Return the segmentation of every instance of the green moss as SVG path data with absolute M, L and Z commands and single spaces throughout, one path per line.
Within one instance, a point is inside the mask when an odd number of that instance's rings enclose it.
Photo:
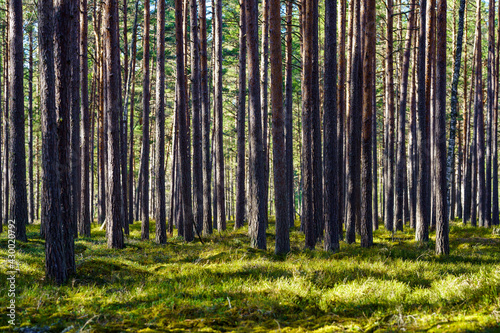
M 81 330 L 92 332 L 264 332 L 271 331 L 294 332 L 314 332 L 363 331 L 370 332 L 421 331 L 437 332 L 500 331 L 500 237 L 488 229 L 464 226 L 459 222 L 451 224 L 451 252 L 449 257 L 434 256 L 434 243 L 422 244 L 415 242 L 411 231 L 399 232 L 393 235 L 382 229 L 374 232 L 375 244 L 370 250 L 342 243 L 338 253 L 328 253 L 321 250 L 303 250 L 304 235 L 295 229 L 291 233 L 291 252 L 286 256 L 274 256 L 274 220 L 270 219 L 267 252 L 250 248 L 246 228 L 236 231 L 217 232 L 200 242 L 185 244 L 181 238 L 169 238 L 167 245 L 159 246 L 152 241 L 140 242 L 140 223 L 131 224 L 131 236 L 126 239 L 126 248 L 122 250 L 106 249 L 105 234 L 95 226 L 92 230 L 92 238 L 77 239 L 75 245 L 77 272 L 63 287 L 52 286 L 44 280 L 44 242 L 39 236 L 38 225 L 28 225 L 29 242 L 19 244 L 16 252 L 21 267 L 16 284 L 17 327 L 43 332 L 77 332 Z M 7 307 L 1 307 L 0 332 L 15 331 L 7 324 Z M 6 256 L 6 237 L 4 233 L 0 238 L 0 254 Z M 7 293 L 1 293 L 0 304 L 8 304 Z M 6 265 L 0 268 L 0 278 L 6 279 Z

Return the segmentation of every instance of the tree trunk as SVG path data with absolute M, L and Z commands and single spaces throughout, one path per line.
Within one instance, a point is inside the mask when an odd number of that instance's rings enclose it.
M 499 198 L 498 191 L 499 193 L 498 176 L 498 131 L 494 129 L 493 138 L 493 172 L 492 181 L 493 185 L 492 200 L 492 225 L 499 225 Z M 500 24 L 499 25 L 498 38 L 496 48 L 496 77 L 495 98 L 494 121 L 493 119 L 495 129 L 498 129 L 498 117 L 499 109 L 498 105 L 499 101 L 500 83 Z M 500 3 L 499 1 L 498 17 L 500 22 Z
M 494 100 L 494 84 L 495 40 L 495 33 L 494 29 L 495 25 L 495 0 L 490 0 L 488 13 L 489 17 L 488 24 L 488 54 L 487 77 L 487 102 L 488 106 L 487 117 L 487 135 L 486 156 L 485 195 L 484 220 L 484 227 L 490 227 L 492 223 L 491 217 L 492 207 L 492 159 L 493 137 L 493 130 L 497 131 L 497 128 L 493 129 L 494 107 L 495 109 Z
M 426 69 L 425 67 L 426 53 L 425 47 L 426 43 L 426 0 L 420 0 L 420 16 L 419 45 L 417 62 L 418 84 L 417 96 L 418 102 L 417 110 L 418 114 L 417 133 L 417 158 L 418 164 L 416 181 L 417 187 L 416 222 L 416 231 L 415 240 L 422 242 L 427 242 L 429 238 L 430 200 L 428 184 L 430 180 L 430 171 L 428 150 L 428 111 L 426 107 L 426 94 L 425 79 Z
M 215 121 L 214 125 L 215 137 L 215 145 L 214 150 L 215 154 L 216 180 L 215 184 L 217 193 L 217 213 L 216 217 L 218 230 L 222 231 L 226 229 L 225 195 L 224 190 L 225 186 L 224 167 L 223 130 L 223 107 L 222 90 L 223 86 L 222 77 L 222 0 L 216 0 L 214 7 L 214 63 L 214 107 Z
M 64 253 L 64 236 L 61 216 L 59 167 L 58 155 L 52 151 L 58 145 L 55 98 L 55 80 L 53 46 L 54 41 L 53 20 L 53 0 L 40 0 L 38 4 L 38 32 L 39 36 L 40 104 L 42 140 L 42 210 L 41 219 L 45 229 L 45 270 L 47 279 L 52 280 L 59 284 L 64 283 L 67 279 L 66 263 Z
M 246 29 L 245 0 L 240 0 L 240 12 L 239 35 L 239 87 L 238 102 L 237 125 L 237 163 L 236 186 L 236 208 L 235 229 L 241 228 L 244 224 L 245 218 L 245 142 L 245 132 L 246 84 Z
M 446 194 L 447 190 L 446 167 L 446 78 L 446 42 L 441 42 L 437 44 L 436 53 L 436 106 L 435 151 L 434 158 L 436 163 L 435 167 L 437 184 L 436 191 L 436 253 L 445 255 L 449 254 L 449 223 L 447 211 L 447 201 Z M 447 9 L 447 0 L 437 0 L 437 8 L 436 33 L 442 41 L 446 41 L 447 29 L 446 15 Z
M 194 219 L 195 226 L 200 233 L 203 226 L 203 169 L 197 166 L 202 165 L 202 147 L 201 118 L 200 114 L 201 108 L 200 83 L 200 63 L 198 21 L 197 5 L 196 0 L 190 0 L 191 50 L 191 76 L 192 98 L 192 111 L 193 133 L 193 165 L 198 167 L 193 167 L 193 179 Z
M 360 213 L 361 188 L 360 175 L 361 144 L 362 114 L 362 64 L 361 45 L 360 10 L 361 4 L 359 0 L 354 0 L 353 37 L 351 55 L 351 62 L 349 92 L 348 132 L 347 149 L 348 154 L 347 163 L 347 194 L 346 217 L 346 243 L 355 243 L 356 222 L 361 218 Z
M 150 97 L 150 65 L 149 61 L 150 55 L 149 35 L 150 27 L 150 6 L 149 1 L 144 1 L 144 15 L 143 58 L 143 103 L 142 124 L 143 126 L 142 137 L 141 174 L 142 172 L 141 189 L 141 240 L 149 240 L 149 160 L 150 156 L 149 152 L 150 148 L 149 127 Z M 177 42 L 182 45 L 182 41 Z
M 288 206 L 290 227 L 294 226 L 295 215 L 294 202 L 294 179 L 293 156 L 293 84 L 292 61 L 293 57 L 292 44 L 292 26 L 293 2 L 290 0 L 287 2 L 286 33 L 286 71 L 285 104 L 285 138 L 286 182 L 287 186 L 286 193 L 289 201 Z
M 458 83 L 460 75 L 461 56 L 462 50 L 464 27 L 465 0 L 460 0 L 458 30 L 456 45 L 454 70 L 453 75 L 451 93 L 451 106 L 450 131 L 447 158 L 447 168 L 446 172 L 447 190 L 447 204 L 451 209 L 451 189 L 450 187 L 452 174 L 455 149 L 455 138 L 457 117 L 458 91 Z M 456 167 L 460 168 L 461 164 Z M 452 219 L 454 216 L 450 216 Z
M 70 128 L 71 84 L 72 58 L 71 54 L 73 51 L 71 47 L 71 4 L 70 0 L 57 0 L 55 7 L 55 20 L 56 24 L 55 39 L 55 62 L 56 84 L 56 107 L 58 120 L 59 152 L 59 163 L 61 186 L 60 190 L 61 194 L 61 216 L 63 223 L 63 232 L 66 261 L 66 268 L 69 275 L 75 271 L 73 228 L 73 216 L 71 208 L 72 200 L 71 201 L 70 156 Z
M 477 176 L 473 173 L 473 177 L 477 177 L 477 182 L 478 186 L 476 192 L 472 192 L 475 197 L 477 194 L 477 215 L 479 222 L 479 226 L 485 226 L 486 205 L 485 170 L 485 157 L 484 152 L 485 148 L 484 133 L 483 95 L 482 68 L 482 52 L 481 13 L 481 1 L 478 0 L 477 5 L 477 14 L 476 41 L 477 45 L 476 60 L 476 82 L 475 105 L 475 135 L 476 141 L 475 143 L 477 156 L 475 160 Z
M 338 82 L 338 108 L 337 131 L 338 154 L 337 155 L 337 165 L 339 184 L 339 225 L 338 229 L 339 233 L 339 238 L 342 238 L 343 233 L 342 230 L 345 219 L 344 210 L 345 212 L 345 167 L 345 159 L 344 138 L 345 132 L 344 128 L 346 109 L 346 9 L 346 0 L 340 0 L 340 34 L 339 43 Z
M 29 59 L 28 82 L 28 120 L 29 132 L 28 143 L 29 177 L 28 181 L 29 187 L 28 208 L 29 216 L 28 222 L 32 224 L 34 221 L 34 194 L 33 171 L 33 27 L 28 27 L 29 31 L 28 33 L 29 45 Z
M 250 246 L 261 249 L 266 249 L 266 241 L 265 228 L 267 224 L 267 219 L 266 204 L 264 200 L 265 193 L 265 158 L 263 153 L 262 138 L 262 123 L 260 101 L 259 78 L 258 47 L 258 15 L 257 0 L 246 0 L 247 38 L 248 71 L 249 75 L 248 89 L 249 103 L 249 144 L 250 148 L 249 169 L 250 190 L 249 193 L 249 232 L 251 240 Z
M 106 56 L 106 65 L 107 75 L 105 76 L 106 94 L 106 115 L 108 123 L 107 130 L 108 135 L 107 146 L 108 153 L 107 166 L 108 177 L 107 178 L 107 197 L 106 232 L 108 248 L 115 248 L 119 249 L 124 247 L 124 242 L 122 226 L 122 210 L 120 179 L 120 126 L 121 102 L 120 93 L 121 89 L 120 78 L 120 63 L 118 29 L 118 4 L 117 0 L 106 0 L 105 4 L 104 21 L 105 30 L 104 35 L 104 45 Z
M 283 85 L 282 62 L 281 37 L 281 29 L 280 0 L 270 0 L 269 8 L 270 12 L 269 23 L 270 47 L 271 87 L 272 126 L 273 142 L 273 165 L 276 218 L 276 227 L 275 254 L 287 254 L 290 250 L 289 230 L 290 222 L 288 221 L 289 215 L 286 178 L 285 142 L 284 133 L 284 124 L 285 118 L 283 110 Z
M 181 205 L 183 214 L 184 226 L 184 237 L 185 241 L 193 241 L 193 219 L 191 195 L 190 172 L 190 165 L 188 157 L 189 148 L 188 144 L 187 111 L 186 113 L 187 103 L 187 93 L 185 89 L 184 60 L 184 52 L 182 42 L 184 40 L 182 28 L 183 24 L 182 19 L 182 0 L 175 0 L 175 7 L 176 44 L 176 95 L 178 117 L 179 133 L 179 170 Z
M 268 204 L 269 196 L 269 162 L 268 139 L 268 89 L 269 85 L 268 80 L 269 46 L 269 0 L 262 0 L 262 17 L 261 36 L 262 40 L 261 43 L 262 47 L 260 69 L 261 67 L 260 88 L 261 107 L 262 127 L 262 140 L 265 171 L 264 178 L 265 184 L 264 201 L 266 214 L 269 214 L 269 208 Z M 266 223 L 266 229 L 267 227 L 267 221 Z
M 362 123 L 362 140 L 361 171 L 362 185 L 361 224 L 361 247 L 369 247 L 373 246 L 372 205 L 372 123 L 374 110 L 373 97 L 374 90 L 373 88 L 376 66 L 375 62 L 376 48 L 376 13 L 375 0 L 363 1 L 364 32 L 363 41 L 364 48 L 363 63 L 363 68 Z
M 395 225 L 394 216 L 394 97 L 393 50 L 393 0 L 388 0 L 387 5 L 387 28 L 386 59 L 385 76 L 386 92 L 385 96 L 386 104 L 386 111 L 387 123 L 386 127 L 387 133 L 387 158 L 386 185 L 384 198 L 385 206 L 384 210 L 385 214 L 385 226 L 388 231 L 393 231 Z
M 165 41 L 164 37 L 165 33 L 165 1 L 159 0 L 157 10 L 157 52 L 156 75 L 156 105 L 155 110 L 156 114 L 155 129 L 156 136 L 155 155 L 155 166 L 156 184 L 155 188 L 157 197 L 157 202 L 155 215 L 156 225 L 156 242 L 159 244 L 165 244 L 167 240 L 166 231 L 166 204 L 165 181 L 165 103 L 164 99 L 165 83 Z
M 211 188 L 211 162 L 210 139 L 210 106 L 208 88 L 207 44 L 207 33 L 206 10 L 206 0 L 199 0 L 200 8 L 199 20 L 200 28 L 200 86 L 202 129 L 202 146 L 203 192 L 203 230 L 204 234 L 212 234 Z
M 80 217 L 78 221 L 78 231 L 81 236 L 90 237 L 91 231 L 91 224 L 90 207 L 91 207 L 90 186 L 90 116 L 88 94 L 88 58 L 87 54 L 88 50 L 88 30 L 87 7 L 87 0 L 80 0 L 80 47 L 79 51 L 80 57 L 81 96 L 81 117 L 82 121 L 81 126 L 82 143 L 81 154 L 81 177 L 81 196 Z
M 395 230 L 403 230 L 404 220 L 404 194 L 405 184 L 404 179 L 406 172 L 406 165 L 405 161 L 406 153 L 405 149 L 407 100 L 408 80 L 412 40 L 412 35 L 414 28 L 413 20 L 415 9 L 415 4 L 413 0 L 410 9 L 410 14 L 408 20 L 408 29 L 403 58 L 400 88 L 400 95 L 398 121 L 397 168 L 396 169 L 396 203 Z
M 325 251 L 337 251 L 339 248 L 339 212 L 341 203 L 337 194 L 342 190 L 339 188 L 338 157 L 339 153 L 337 135 L 338 110 L 337 99 L 337 10 L 337 0 L 327 0 L 325 4 L 325 64 L 323 114 L 324 134 L 324 200 L 325 228 Z

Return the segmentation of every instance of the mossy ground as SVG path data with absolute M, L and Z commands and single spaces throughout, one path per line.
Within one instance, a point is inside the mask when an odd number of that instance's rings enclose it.
M 465 227 L 457 222 L 451 226 L 451 254 L 446 257 L 435 256 L 433 240 L 424 245 L 416 243 L 411 230 L 393 235 L 382 228 L 374 233 L 375 245 L 370 249 L 361 249 L 359 244 L 349 245 L 342 242 L 340 252 L 333 254 L 324 252 L 320 243 L 315 251 L 303 250 L 304 236 L 297 229 L 291 232 L 292 251 L 285 257 L 274 255 L 274 225 L 272 220 L 267 234 L 268 251 L 250 249 L 246 229 L 218 233 L 187 245 L 179 238 L 168 238 L 168 245 L 160 246 L 151 241 L 140 241 L 140 224 L 134 222 L 124 250 L 107 250 L 104 232 L 94 226 L 91 239 L 81 238 L 75 241 L 77 272 L 65 286 L 57 287 L 44 280 L 44 242 L 39 236 L 39 225 L 28 226 L 28 243 L 17 243 L 17 259 L 21 264 L 16 283 L 16 327 L 9 326 L 6 305 L 10 302 L 4 287 L 0 296 L 0 331 L 45 332 L 107 332 L 262 331 L 289 332 L 384 331 L 420 331 L 433 332 L 500 331 L 500 237 L 490 229 Z M 0 236 L 0 252 L 3 258 L 7 257 L 6 232 Z M 7 286 L 7 266 L 5 260 L 0 271 L 3 286 Z M 152 221 L 150 237 L 154 240 L 154 225 Z

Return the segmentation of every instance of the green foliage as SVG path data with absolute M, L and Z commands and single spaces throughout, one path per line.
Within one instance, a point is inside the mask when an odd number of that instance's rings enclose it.
M 44 280 L 44 242 L 38 235 L 39 225 L 28 225 L 30 242 L 17 244 L 17 256 L 20 266 L 17 282 L 17 325 L 40 332 L 121 331 L 161 332 L 204 331 L 261 331 L 280 330 L 284 332 L 379 331 L 428 331 L 435 332 L 500 331 L 500 254 L 498 250 L 500 237 L 488 229 L 465 227 L 458 223 L 451 225 L 451 252 L 449 257 L 434 256 L 432 240 L 429 244 L 415 243 L 410 230 L 392 235 L 384 230 L 375 231 L 375 247 L 368 249 L 342 243 L 338 253 L 303 250 L 303 234 L 296 230 L 291 233 L 292 251 L 286 257 L 273 255 L 274 222 L 271 218 L 268 239 L 269 249 L 265 251 L 250 249 L 246 230 L 216 233 L 200 242 L 185 244 L 180 237 L 170 237 L 167 245 L 160 246 L 150 241 L 140 242 L 140 224 L 133 224 L 124 250 L 110 250 L 106 248 L 105 235 L 97 226 L 93 228 L 93 238 L 78 238 L 75 245 L 77 273 L 65 286 L 55 287 Z M 1 307 L 0 331 L 14 331 L 7 323 L 6 307 Z M 2 257 L 6 257 L 7 241 L 4 233 L 0 239 Z M 8 304 L 7 292 L 0 295 L 0 304 Z M 6 280 L 7 266 L 2 265 L 0 279 Z

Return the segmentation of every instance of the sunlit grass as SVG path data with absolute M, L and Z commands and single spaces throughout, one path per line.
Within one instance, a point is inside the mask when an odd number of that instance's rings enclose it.
M 284 332 L 379 331 L 500 331 L 500 237 L 490 229 L 465 227 L 458 222 L 451 226 L 451 249 L 449 257 L 435 256 L 433 239 L 427 244 L 415 243 L 411 230 L 392 234 L 382 229 L 374 232 L 375 244 L 371 249 L 360 248 L 359 244 L 349 245 L 342 242 L 340 251 L 334 254 L 324 252 L 320 243 L 315 251 L 303 250 L 304 236 L 296 229 L 291 234 L 292 251 L 286 256 L 274 256 L 274 224 L 272 219 L 267 233 L 268 251 L 250 249 L 247 230 L 216 232 L 210 236 L 186 245 L 180 237 L 169 237 L 167 245 L 160 246 L 154 243 L 154 222 L 151 222 L 151 241 L 140 241 L 140 224 L 134 222 L 124 250 L 111 250 L 106 248 L 105 233 L 94 225 L 91 238 L 77 239 L 75 245 L 77 272 L 63 287 L 53 286 L 44 280 L 44 244 L 38 233 L 39 225 L 28 226 L 29 242 L 17 244 L 17 255 L 20 265 L 16 288 L 17 327 L 29 327 L 36 332 L 120 331 L 280 331 Z M 5 291 L 0 296 L 1 307 L 0 332 L 15 330 L 8 323 L 6 306 L 10 299 Z M 5 233 L 0 236 L 0 254 L 6 259 L 7 242 Z M 6 282 L 7 264 L 0 268 L 0 279 Z M 227 230 L 233 230 L 230 222 Z

